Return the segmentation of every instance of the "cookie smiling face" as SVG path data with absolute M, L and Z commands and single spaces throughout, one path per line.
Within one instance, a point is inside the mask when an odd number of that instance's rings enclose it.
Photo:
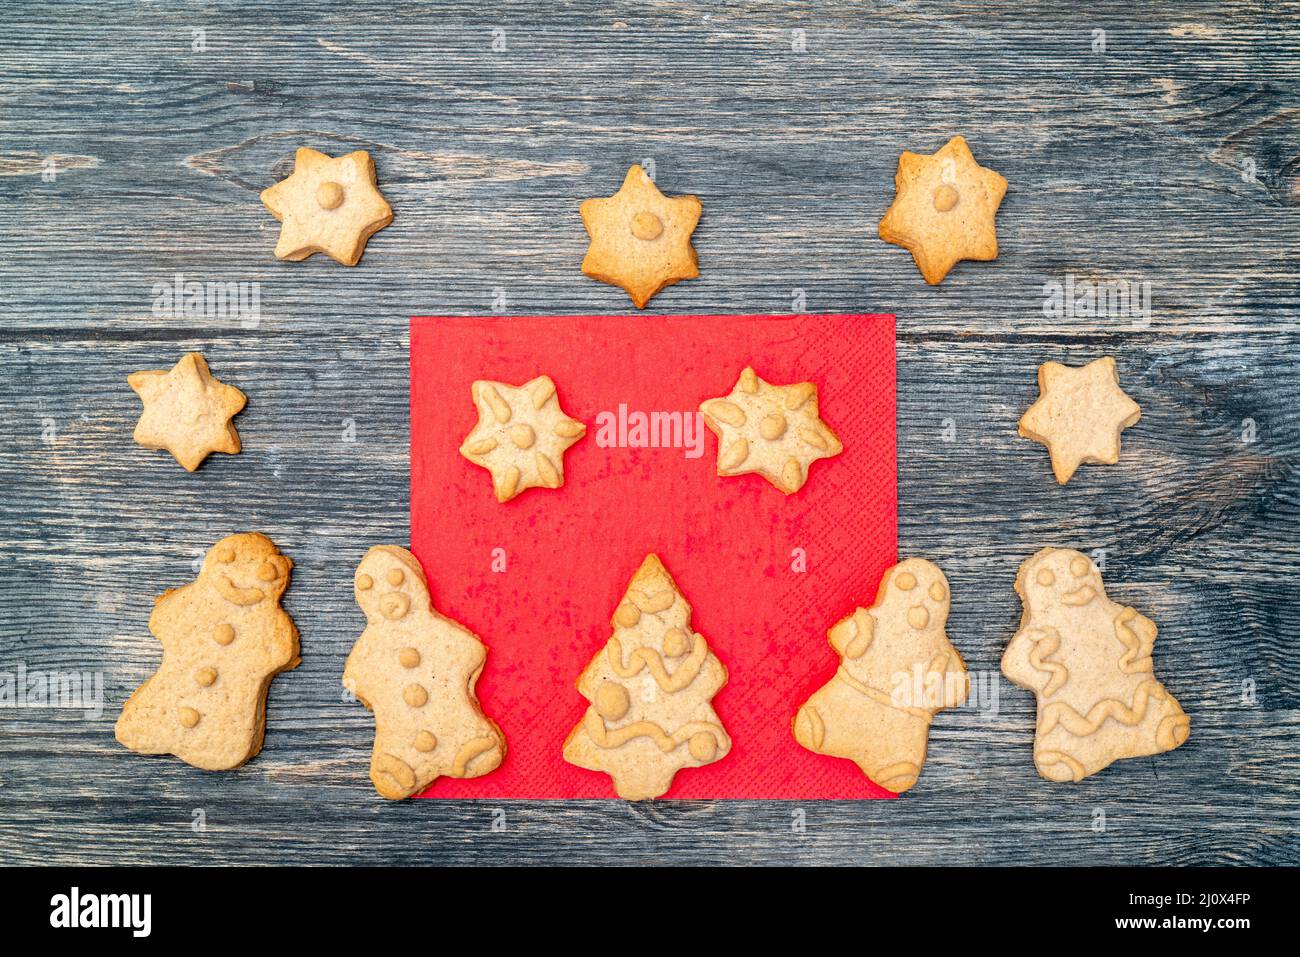
M 422 569 L 410 560 L 404 552 L 391 546 L 375 546 L 369 550 L 358 567 L 354 582 L 355 593 L 358 604 L 371 622 L 398 622 L 408 617 L 415 602 L 423 601 L 427 606 L 429 597 Z
M 1022 575 L 1023 593 L 1031 613 L 1042 613 L 1061 606 L 1077 608 L 1087 605 L 1096 598 L 1105 594 L 1100 574 L 1092 561 L 1082 553 L 1069 549 L 1058 549 L 1045 554 L 1027 565 Z
M 243 607 L 250 607 L 267 600 L 277 600 L 285 590 L 292 565 L 288 558 L 278 553 L 268 541 L 257 535 L 237 534 L 221 540 L 207 552 L 199 579 L 209 584 L 225 600 Z

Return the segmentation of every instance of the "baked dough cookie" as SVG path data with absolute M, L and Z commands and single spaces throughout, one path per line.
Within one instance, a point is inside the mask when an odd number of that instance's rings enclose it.
M 1021 564 L 1014 587 L 1024 606 L 1019 630 L 1010 641 L 1001 662 L 1002 672 L 1014 683 L 1036 693 L 1038 714 L 1034 745 L 1034 762 L 1041 776 L 1056 782 L 1077 782 L 1120 759 L 1156 754 L 1179 747 L 1189 737 L 1190 721 L 1176 700 L 1154 676 L 1152 657 L 1157 627 L 1134 609 L 1119 605 L 1107 597 L 1100 573 L 1088 557 L 1073 549 L 1044 548 Z
M 643 309 L 652 297 L 666 287 L 680 280 L 698 277 L 697 256 L 690 239 L 703 209 L 699 199 L 692 195 L 665 197 L 639 165 L 632 165 L 619 192 L 610 197 L 585 200 L 579 208 L 591 242 L 582 264 L 582 271 L 591 278 L 622 287 L 630 296 L 636 308 Z
M 1066 485 L 1081 463 L 1115 464 L 1120 457 L 1120 433 L 1140 419 L 1140 407 L 1120 389 L 1115 360 L 1111 357 L 1102 357 L 1082 367 L 1073 368 L 1054 362 L 1043 363 L 1038 370 L 1040 397 L 1023 415 L 1018 426 L 1019 435 L 1047 445 L 1054 474 L 1058 483 Z
M 354 579 L 355 597 L 369 622 L 347 658 L 342 682 L 375 716 L 376 729 L 369 776 L 380 796 L 399 800 L 423 791 L 439 777 L 474 778 L 495 770 L 506 756 L 506 741 L 498 726 L 483 714 L 474 689 L 486 661 L 487 649 L 472 632 L 433 609 L 424 571 L 408 550 L 395 546 L 372 546 L 359 565 Z
M 951 600 L 945 576 L 935 564 L 912 557 L 886 571 L 871 608 L 859 608 L 829 629 L 828 640 L 842 662 L 835 676 L 802 706 L 793 720 L 793 734 L 800 745 L 814 752 L 850 759 L 875 783 L 898 794 L 914 786 L 926 758 L 930 721 L 936 712 L 962 704 L 967 697 L 969 682 L 964 662 L 944 633 Z
M 710 702 L 727 681 L 727 670 L 691 626 L 691 608 L 656 555 L 649 554 L 633 577 L 612 618 L 613 635 L 578 678 L 577 689 L 591 704 L 564 744 L 563 756 L 571 764 L 610 775 L 618 796 L 629 801 L 656 798 L 668 791 L 678 770 L 715 763 L 728 753 L 731 742 Z
M 336 158 L 305 147 L 297 149 L 293 175 L 261 192 L 262 203 L 283 224 L 275 250 L 276 258 L 298 262 L 319 251 L 347 266 L 356 266 L 370 236 L 393 221 L 391 207 L 377 189 L 374 163 L 366 151 L 358 151 Z
M 817 388 L 811 381 L 781 386 L 766 382 L 747 366 L 728 396 L 706 400 L 700 406 L 706 424 L 718 437 L 717 475 L 728 476 L 757 472 L 786 494 L 796 493 L 807 481 L 810 465 L 817 460 L 838 455 L 842 450 L 842 444 L 834 432 L 820 419 Z
M 189 764 L 207 770 L 226 770 L 240 766 L 260 751 L 264 737 L 268 689 L 274 676 L 299 664 L 298 630 L 278 602 L 288 583 L 292 563 L 267 537 L 255 532 L 225 537 L 207 552 L 196 581 L 164 592 L 157 600 L 148 627 L 164 648 L 161 666 L 129 697 L 115 726 L 116 740 L 131 750 L 147 754 L 172 754 Z
M 896 197 L 879 224 L 879 238 L 909 250 L 927 283 L 938 284 L 959 260 L 993 260 L 999 255 L 994 219 L 1008 187 L 1006 178 L 977 164 L 963 137 L 955 136 L 933 156 L 906 152 L 901 155 L 895 177 Z
M 214 379 L 201 353 L 191 352 L 182 357 L 171 370 L 139 371 L 128 376 L 128 383 L 141 399 L 144 407 L 134 431 L 134 441 L 148 449 L 167 449 L 187 471 L 193 472 L 211 452 L 238 454 L 241 450 L 240 438 L 231 420 L 247 404 L 244 392 Z
M 463 442 L 459 452 L 469 461 L 491 472 L 497 501 L 504 503 L 531 487 L 558 488 L 564 483 L 564 452 L 585 434 L 585 424 L 567 416 L 560 407 L 554 382 L 543 374 L 518 387 L 495 381 L 477 380 L 472 383 L 471 394 L 479 415 L 479 421 Z

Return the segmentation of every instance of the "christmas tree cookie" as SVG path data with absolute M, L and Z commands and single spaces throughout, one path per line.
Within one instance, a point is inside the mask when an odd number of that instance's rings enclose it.
M 943 571 L 927 560 L 912 558 L 886 571 L 873 606 L 856 610 L 831 628 L 827 638 L 842 662 L 835 676 L 801 707 L 793 722 L 794 737 L 810 751 L 853 760 L 873 782 L 898 794 L 914 786 L 926 758 L 930 720 L 941 709 L 959 706 L 967 697 L 968 679 L 962 658 L 946 637 L 944 628 L 951 600 Z
M 129 749 L 146 754 L 169 753 L 196 767 L 211 770 L 235 769 L 257 754 L 262 747 L 266 718 L 266 698 L 273 677 L 299 664 L 298 632 L 278 602 L 288 583 L 292 562 L 260 533 L 230 535 L 209 549 L 196 581 L 164 592 L 157 600 L 148 625 L 163 647 L 162 665 L 129 697 L 115 726 L 116 739 Z
M 579 677 L 576 688 L 592 704 L 564 743 L 564 759 L 580 767 L 609 774 L 619 797 L 632 801 L 658 797 L 667 791 L 679 769 L 707 765 L 723 758 L 730 749 L 730 740 L 710 702 L 727 681 L 727 672 L 701 635 L 691 630 L 691 608 L 656 555 L 650 554 L 636 572 L 614 614 L 612 636 Z
M 376 789 L 385 799 L 402 799 L 423 791 L 439 777 L 472 778 L 489 773 L 500 765 L 506 753 L 506 740 L 498 727 L 482 711 L 474 690 L 488 651 L 472 632 L 433 609 L 425 575 L 412 553 L 398 546 L 374 546 L 364 557 L 354 578 L 355 597 L 369 622 L 347 658 L 342 682 L 375 716 L 376 729 L 369 775 Z
M 1033 756 L 1040 775 L 1055 782 L 1076 782 L 1103 769 L 1118 759 L 1156 754 L 1179 747 L 1189 737 L 1190 719 L 1153 673 L 1152 652 L 1157 633 L 1156 625 L 1133 609 L 1119 605 L 1106 596 L 1100 572 L 1088 557 L 1071 549 L 1044 548 L 1022 564 L 1014 586 L 1024 605 L 1020 628 L 1009 643 L 1002 660 L 1002 671 L 1012 682 L 1036 693 L 1038 717 Z

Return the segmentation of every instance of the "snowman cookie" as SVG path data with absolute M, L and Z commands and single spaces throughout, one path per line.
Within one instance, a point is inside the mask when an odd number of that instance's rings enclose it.
M 424 572 L 416 558 L 404 548 L 383 545 L 370 548 L 358 567 L 354 582 L 356 599 L 369 622 L 346 660 L 343 683 L 375 716 L 376 729 L 369 776 L 380 795 L 394 801 L 422 792 L 440 776 L 474 778 L 496 770 L 506 755 L 506 741 L 498 726 L 483 714 L 474 690 L 488 651 L 472 632 L 433 609 Z
M 950 605 L 949 587 L 940 568 L 925 559 L 911 558 L 886 571 L 872 607 L 858 608 L 828 631 L 829 644 L 842 659 L 834 678 L 811 696 L 794 717 L 793 730 L 796 740 L 809 751 L 853 760 L 873 782 L 898 794 L 914 786 L 925 760 L 930 722 L 935 712 L 964 703 L 969 687 L 964 661 L 947 639 L 944 628 Z
M 198 768 L 222 771 L 240 766 L 260 751 L 264 735 L 268 689 L 274 676 L 300 663 L 297 627 L 278 603 L 288 583 L 292 561 L 261 533 L 245 533 L 225 537 L 208 551 L 196 581 L 164 592 L 157 600 L 148 626 L 164 647 L 161 667 L 129 697 L 114 728 L 117 740 L 129 749 L 146 754 L 172 754 Z
M 1190 719 L 1153 673 L 1152 653 L 1157 631 L 1155 624 L 1134 610 L 1107 598 L 1100 573 L 1088 557 L 1071 549 L 1044 548 L 1021 564 L 1015 585 L 1024 607 L 1019 630 L 1009 643 L 1002 660 L 1002 671 L 1012 682 L 1036 693 L 1038 717 L 1033 756 L 1040 775 L 1055 782 L 1076 782 L 1103 769 L 1118 759 L 1156 754 L 1179 747 L 1189 737 Z

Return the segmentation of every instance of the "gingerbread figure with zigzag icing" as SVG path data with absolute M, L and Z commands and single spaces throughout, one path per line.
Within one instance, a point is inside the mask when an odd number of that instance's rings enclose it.
M 691 629 L 691 608 L 656 555 L 650 554 L 633 577 L 613 616 L 614 633 L 579 677 L 577 689 L 591 704 L 564 744 L 563 754 L 568 763 L 610 775 L 619 797 L 629 800 L 656 798 L 667 792 L 678 770 L 710 764 L 727 755 L 732 743 L 710 701 L 727 682 L 727 671 L 702 636 Z
M 1041 776 L 1056 782 L 1075 782 L 1099 772 L 1118 759 L 1151 755 L 1177 748 L 1189 738 L 1190 719 L 1153 673 L 1152 652 L 1157 633 L 1156 625 L 1133 609 L 1108 599 L 1098 569 L 1086 555 L 1070 549 L 1044 548 L 1022 564 L 1015 585 L 1024 607 L 1019 630 L 1009 643 L 1002 661 L 1002 671 L 1011 681 L 1036 693 L 1038 716 L 1033 758 Z

